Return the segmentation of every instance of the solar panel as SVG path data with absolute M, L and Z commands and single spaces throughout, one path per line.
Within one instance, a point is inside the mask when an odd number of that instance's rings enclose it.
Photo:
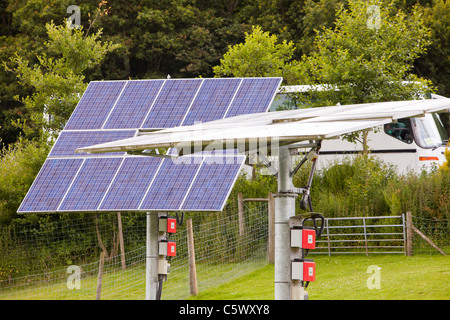
M 130 210 L 128 211 L 138 210 L 141 202 L 147 190 L 156 174 L 158 169 L 162 162 L 163 159 L 151 157 L 131 157 L 125 159 L 106 195 L 98 209 L 101 210 Z
M 103 127 L 105 129 L 117 129 L 140 128 L 159 92 L 164 83 L 164 80 L 145 80 L 141 81 L 128 81 L 127 85 L 122 93 L 108 119 Z
M 123 159 L 119 158 L 91 158 L 85 160 L 81 169 L 74 180 L 72 185 L 68 191 L 58 210 L 63 211 L 95 211 L 100 204 Z
M 192 162 L 185 163 L 177 160 L 165 159 L 160 170 L 155 180 L 154 180 L 142 202 L 140 209 L 149 210 L 178 210 L 201 164 Z
M 83 159 L 47 159 L 44 164 L 20 206 L 18 212 L 52 212 L 56 211 L 66 191 L 69 187 L 79 169 L 83 163 Z
M 226 117 L 231 117 L 244 114 L 258 113 L 268 111 L 267 106 L 270 106 L 273 99 L 280 84 L 280 78 L 245 78 L 243 81 L 238 90 L 230 108 L 226 114 Z
M 203 81 L 202 79 L 186 79 L 178 80 L 175 79 L 166 81 L 154 105 L 150 111 L 141 128 L 166 128 L 180 126 L 199 88 Z
M 96 81 L 90 83 L 64 129 L 61 133 L 19 209 L 18 213 L 37 212 L 54 212 L 143 211 L 216 210 L 221 210 L 244 161 L 244 157 L 232 152 L 225 155 L 227 165 L 221 165 L 223 155 L 216 153 L 200 156 L 184 157 L 178 162 L 168 159 L 128 155 L 123 152 L 92 154 L 75 153 L 75 149 L 139 136 L 141 129 L 152 130 L 220 119 L 238 113 L 253 113 L 268 109 L 282 78 L 272 78 L 271 82 L 264 78 L 229 78 L 215 79 L 177 79 L 110 81 Z M 269 93 L 251 91 L 268 89 Z
M 70 118 L 64 129 L 69 130 L 96 129 L 100 129 L 111 111 L 115 103 L 126 83 L 126 81 L 107 81 L 103 82 L 91 82 L 82 97 Z
M 102 143 L 119 140 L 132 137 L 136 134 L 134 130 L 114 131 L 97 131 L 63 131 L 58 138 L 53 147 L 48 157 L 82 157 L 86 156 L 79 153 L 75 153 L 75 149 L 81 147 L 98 143 Z M 112 153 L 116 156 L 120 154 Z M 100 156 L 106 156 L 104 154 Z M 90 156 L 96 156 L 95 154 Z
M 233 161 L 217 161 L 217 159 L 224 159 L 219 157 L 207 157 L 203 163 L 199 171 L 181 208 L 181 211 L 200 210 L 220 211 L 228 196 L 239 172 L 240 168 L 239 158 L 229 157 Z
M 205 79 L 201 88 L 191 107 L 181 125 L 192 125 L 201 122 L 205 122 L 220 119 L 224 117 L 235 95 L 237 89 L 242 81 L 242 79 Z

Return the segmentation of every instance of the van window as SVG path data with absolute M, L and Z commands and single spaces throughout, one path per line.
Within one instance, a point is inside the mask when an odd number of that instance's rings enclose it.
M 411 123 L 409 119 L 399 119 L 396 123 L 392 123 L 384 125 L 384 132 L 389 135 L 399 140 L 408 144 L 411 144 L 413 140 L 413 136 L 411 127 Z
M 437 114 L 426 114 L 425 117 L 416 118 L 412 118 L 412 124 L 414 129 L 414 133 L 416 142 L 420 147 L 425 148 L 433 148 L 443 146 L 447 144 L 448 140 L 448 136 L 444 126 L 440 118 Z

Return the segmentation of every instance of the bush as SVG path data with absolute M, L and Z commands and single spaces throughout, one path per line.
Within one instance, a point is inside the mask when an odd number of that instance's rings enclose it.
M 35 178 L 44 162 L 47 156 L 50 147 L 45 143 L 32 142 L 27 140 L 19 140 L 18 142 L 2 150 L 0 156 L 0 224 L 4 224 L 10 222 L 13 218 L 17 217 L 17 211 L 22 201 Z

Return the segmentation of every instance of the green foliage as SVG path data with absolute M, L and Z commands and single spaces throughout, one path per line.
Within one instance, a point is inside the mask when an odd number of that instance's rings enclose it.
M 302 82 L 310 84 L 329 84 L 333 90 L 326 93 L 323 101 L 345 104 L 374 102 L 417 98 L 424 93 L 424 89 L 429 83 L 411 73 L 412 65 L 415 59 L 425 52 L 425 48 L 429 43 L 429 31 L 425 26 L 419 10 L 413 10 L 410 16 L 399 10 L 397 11 L 393 3 L 385 1 L 374 1 L 350 0 L 348 9 L 342 7 L 338 10 L 334 28 L 324 29 L 317 36 L 314 43 L 314 50 L 310 56 L 303 56 L 299 67 L 305 72 L 299 74 Z M 372 13 L 368 9 L 370 5 L 377 5 L 380 10 L 379 22 L 374 23 Z
M 450 174 L 450 143 L 449 143 L 446 148 L 445 152 L 444 153 L 446 159 L 444 163 L 439 167 L 444 173 L 449 174 Z
M 450 78 L 450 2 L 445 0 L 433 0 L 431 5 L 424 6 L 422 10 L 423 19 L 426 27 L 430 28 L 431 33 L 430 38 L 431 43 L 426 54 L 418 59 L 414 64 L 416 72 L 426 78 L 430 79 L 437 88 L 437 93 L 446 96 L 450 96 L 450 88 L 448 79 Z
M 29 121 L 23 120 L 20 124 L 28 136 L 42 135 L 42 130 L 56 134 L 66 123 L 86 86 L 83 73 L 99 64 L 107 53 L 119 47 L 109 42 L 101 43 L 100 38 L 101 30 L 91 35 L 85 35 L 81 29 L 70 29 L 64 24 L 58 27 L 52 22 L 46 25 L 49 41 L 45 42 L 46 52 L 36 56 L 39 62 L 31 67 L 28 60 L 18 55 L 10 59 L 14 68 L 4 63 L 6 69 L 15 73 L 22 85 L 32 88 L 33 93 L 23 98 L 16 97 L 22 102 L 29 113 Z
M 20 140 L 15 144 L 9 146 L 1 151 L 0 164 L 0 224 L 10 221 L 12 218 L 17 216 L 17 210 L 45 160 L 49 151 L 49 146 L 45 143 L 38 143 L 25 140 Z
M 220 61 L 220 65 L 213 67 L 214 75 L 219 76 L 252 77 L 258 77 L 281 76 L 289 83 L 296 65 L 292 63 L 292 58 L 295 48 L 293 42 L 285 40 L 279 43 L 276 35 L 271 35 L 267 32 L 261 31 L 263 30 L 257 26 L 252 28 L 252 33 L 246 33 L 245 42 L 236 45 L 229 48 L 229 50 Z
M 313 207 L 316 212 L 321 212 L 327 217 L 374 216 L 399 215 L 408 211 L 412 212 L 414 216 L 435 219 L 448 219 L 450 210 L 450 175 L 441 170 L 436 170 L 419 174 L 413 173 L 402 175 L 397 174 L 395 168 L 368 154 L 355 157 L 348 157 L 339 163 L 334 163 L 315 172 L 311 191 Z M 269 191 L 275 193 L 277 189 L 276 177 L 257 174 L 255 180 L 249 179 L 245 176 L 239 177 L 233 189 L 229 199 L 229 204 L 236 203 L 237 193 L 242 191 L 244 198 L 266 198 Z M 293 178 L 294 185 L 300 187 L 306 184 L 310 170 L 310 163 L 306 163 Z

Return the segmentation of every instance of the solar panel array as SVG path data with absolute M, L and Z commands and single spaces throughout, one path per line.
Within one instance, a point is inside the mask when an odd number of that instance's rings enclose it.
M 18 213 L 43 212 L 151 211 L 218 211 L 222 209 L 242 165 L 246 157 L 234 153 L 223 155 L 193 155 L 176 160 L 141 156 L 133 156 L 122 153 L 90 154 L 74 153 L 77 148 L 138 136 L 141 130 L 168 128 L 215 120 L 246 113 L 267 112 L 281 82 L 281 78 L 218 78 L 214 79 L 177 79 L 155 80 L 99 81 L 90 83 L 50 153 L 19 209 Z

